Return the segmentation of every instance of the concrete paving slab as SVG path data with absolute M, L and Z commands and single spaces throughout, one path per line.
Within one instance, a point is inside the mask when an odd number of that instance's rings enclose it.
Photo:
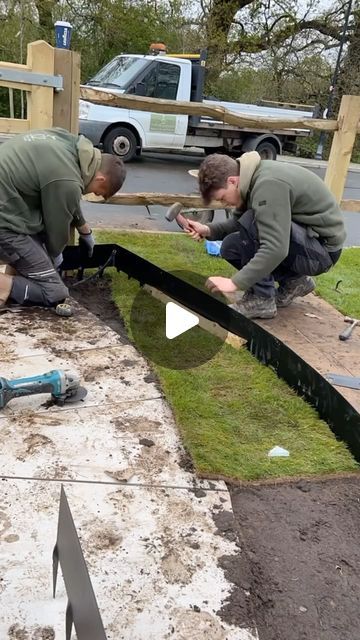
M 79 405 L 49 406 L 47 394 L 12 400 L 0 414 L 0 640 L 37 640 L 63 638 L 66 601 L 64 586 L 60 580 L 57 598 L 53 601 L 51 595 L 51 556 L 56 534 L 61 481 L 65 486 L 109 640 L 191 640 L 257 640 L 256 630 L 232 626 L 220 612 L 235 587 L 225 576 L 219 559 L 241 553 L 234 534 L 227 539 L 216 527 L 217 518 L 232 518 L 230 498 L 225 484 L 201 481 L 182 464 L 185 453 L 170 409 L 164 400 L 149 366 L 135 349 L 87 312 L 78 309 L 75 317 L 65 320 L 37 310 L 14 316 L 0 316 L 0 332 L 3 345 L 0 374 L 10 378 L 33 375 L 59 367 L 78 373 L 89 391 L 87 399 Z
M 218 535 L 212 512 L 232 510 L 227 493 L 208 492 L 200 500 L 187 491 L 178 490 L 113 487 L 71 483 L 64 486 L 79 536 L 106 631 L 109 640 L 155 640 L 171 638 L 179 640 L 256 640 L 256 632 L 235 627 L 224 622 L 218 612 L 232 589 L 218 564 L 220 557 L 231 555 L 238 551 L 235 544 Z M 47 637 L 63 638 L 66 596 L 63 584 L 59 582 L 56 600 L 51 599 L 51 556 L 56 534 L 60 483 L 12 480 L 1 482 L 1 545 L 0 568 L 1 574 L 0 605 L 1 611 L 0 638 L 43 638 L 39 631 L 48 628 L 55 634 Z M 9 635 L 9 629 L 18 629 L 18 635 Z
M 184 455 L 171 411 L 162 399 L 141 402 L 107 405 L 105 412 L 103 407 L 83 407 L 61 411 L 40 411 L 29 409 L 0 415 L 0 467 L 2 476 L 104 482 L 108 481 L 121 483 L 175 486 L 225 490 L 225 484 L 197 480 L 184 466 Z
M 47 309 L 28 308 L 20 313 L 2 313 L 0 317 L 1 323 L 1 343 L 11 350 L 9 355 L 19 356 L 23 357 L 29 353 L 66 353 L 77 350 L 114 345 L 120 345 L 124 343 L 120 336 L 104 324 L 99 322 L 96 317 L 80 307 L 73 299 L 71 303 L 75 315 L 71 318 L 61 318 L 52 311 Z
M 134 401 L 157 398 L 162 395 L 150 374 L 150 369 L 144 360 L 139 360 L 134 348 L 129 345 L 124 345 L 113 347 L 96 348 L 69 352 L 58 350 L 59 355 L 54 355 L 56 348 L 54 342 L 49 355 L 40 355 L 8 360 L 2 365 L 2 375 L 8 379 L 37 375 L 55 369 L 62 369 L 79 375 L 88 392 L 86 398 L 81 402 L 81 406 L 102 406 L 119 402 Z M 46 411 L 49 407 L 49 394 L 13 399 L 3 411 L 4 415 L 11 415 L 22 409 L 27 409 Z M 58 411 L 65 411 L 69 409 L 70 405 L 63 407 L 53 407 Z
M 7 333 L 0 335 L 0 361 L 2 369 L 6 368 L 6 362 L 22 357 L 37 356 L 41 355 L 46 356 L 47 354 L 46 350 L 29 343 L 28 337 L 26 335 L 18 334 L 16 336 L 16 343 L 13 334 Z

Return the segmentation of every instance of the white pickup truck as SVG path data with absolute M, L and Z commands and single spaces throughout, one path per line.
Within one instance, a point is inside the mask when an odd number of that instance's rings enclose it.
M 142 150 L 180 150 L 191 147 L 199 147 L 210 153 L 221 151 L 240 155 L 244 151 L 257 150 L 264 159 L 275 159 L 278 152 L 294 150 L 296 137 L 310 135 L 309 129 L 268 130 L 240 128 L 205 117 L 154 113 L 110 106 L 104 106 L 80 100 L 80 131 L 105 152 L 117 154 L 126 162 L 141 154 Z M 140 55 L 126 54 L 117 56 L 101 69 L 85 86 L 97 88 L 116 94 L 122 93 L 174 100 L 201 102 L 223 106 L 232 111 L 252 116 L 312 118 L 312 112 L 290 109 L 265 107 L 246 104 L 222 102 L 212 99 L 204 99 L 203 93 L 206 55 L 205 50 L 197 55 Z

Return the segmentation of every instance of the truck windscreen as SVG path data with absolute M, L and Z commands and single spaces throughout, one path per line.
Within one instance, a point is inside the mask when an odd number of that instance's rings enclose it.
M 148 65 L 148 61 L 142 58 L 127 56 L 118 56 L 112 60 L 99 71 L 87 83 L 88 85 L 99 86 L 115 86 L 121 89 L 126 89 L 133 79 L 138 75 L 140 71 Z

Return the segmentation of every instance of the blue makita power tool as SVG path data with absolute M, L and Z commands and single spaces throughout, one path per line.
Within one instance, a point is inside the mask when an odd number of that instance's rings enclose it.
M 63 405 L 70 402 L 76 402 L 85 398 L 87 391 L 85 388 L 80 386 L 80 381 L 79 376 L 65 372 L 62 370 L 54 370 L 47 373 L 35 376 L 8 380 L 4 377 L 0 377 L 0 409 L 5 407 L 8 402 L 13 399 L 24 396 L 39 394 L 50 393 L 54 404 Z

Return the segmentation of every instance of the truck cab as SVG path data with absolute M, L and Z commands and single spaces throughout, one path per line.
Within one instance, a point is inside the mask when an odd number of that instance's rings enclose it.
M 130 160 L 143 149 L 149 148 L 158 149 L 180 149 L 184 147 L 189 116 L 154 113 L 93 104 L 88 102 L 80 101 L 80 132 L 90 138 L 95 145 L 102 146 L 105 152 L 117 154 L 126 161 Z M 192 66 L 189 60 L 176 60 L 161 56 L 119 55 L 95 75 L 86 85 L 116 94 L 126 93 L 155 98 L 190 101 Z

